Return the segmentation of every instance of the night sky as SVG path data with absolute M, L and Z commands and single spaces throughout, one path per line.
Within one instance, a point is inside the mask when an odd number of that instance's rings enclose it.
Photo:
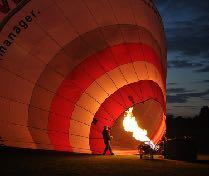
M 168 48 L 168 64 L 167 87 L 167 113 L 176 115 L 177 116 L 194 116 L 198 114 L 202 106 L 209 105 L 209 0 L 156 0 L 156 4 L 161 15 L 164 23 Z

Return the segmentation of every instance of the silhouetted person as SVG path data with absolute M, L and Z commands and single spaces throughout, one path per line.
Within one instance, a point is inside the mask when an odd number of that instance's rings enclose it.
M 110 143 L 111 138 L 110 133 L 110 128 L 109 130 L 108 126 L 104 126 L 103 132 L 102 133 L 104 141 L 105 147 L 103 154 L 104 156 L 108 150 L 110 151 L 111 155 L 115 155 L 114 154 L 112 151 Z

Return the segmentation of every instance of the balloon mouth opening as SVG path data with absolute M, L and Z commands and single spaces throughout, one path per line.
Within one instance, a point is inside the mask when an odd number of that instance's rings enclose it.
M 115 153 L 119 155 L 127 155 L 138 154 L 138 148 L 141 144 L 145 144 L 149 146 L 153 149 L 155 150 L 157 146 L 157 145 L 156 141 L 153 141 L 154 136 L 156 135 L 157 127 L 159 124 L 159 122 L 157 126 L 158 119 L 159 120 L 163 117 L 161 117 L 164 113 L 160 103 L 152 99 L 147 100 L 147 101 L 134 104 L 134 105 L 121 114 L 113 125 L 111 129 L 111 133 L 113 137 L 113 140 L 111 141 L 112 147 Z M 156 127 L 156 130 L 153 130 L 154 127 Z M 152 112 L 151 109 L 155 109 Z

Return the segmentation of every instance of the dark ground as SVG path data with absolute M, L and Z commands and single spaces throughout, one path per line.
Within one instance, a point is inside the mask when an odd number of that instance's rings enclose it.
M 149 176 L 153 175 L 162 176 L 203 176 L 209 176 L 209 162 L 205 161 L 194 163 L 185 162 L 181 161 L 163 160 L 152 160 L 146 159 L 140 160 L 137 155 L 123 156 L 102 156 L 86 155 L 48 154 L 24 154 L 6 155 L 0 154 L 0 176 L 15 175 L 29 175 L 27 176 L 36 175 L 81 175 L 86 176 L 117 175 L 119 176 L 124 175 L 134 175 Z

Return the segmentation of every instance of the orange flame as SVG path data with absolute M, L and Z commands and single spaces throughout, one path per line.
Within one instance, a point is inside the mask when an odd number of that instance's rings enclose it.
M 123 123 L 124 130 L 128 132 L 132 132 L 133 133 L 133 137 L 137 140 L 143 142 L 147 144 L 152 148 L 154 149 L 155 147 L 154 143 L 151 141 L 147 135 L 147 131 L 144 129 L 140 128 L 132 112 L 133 111 L 133 107 L 129 108 L 125 113 Z

